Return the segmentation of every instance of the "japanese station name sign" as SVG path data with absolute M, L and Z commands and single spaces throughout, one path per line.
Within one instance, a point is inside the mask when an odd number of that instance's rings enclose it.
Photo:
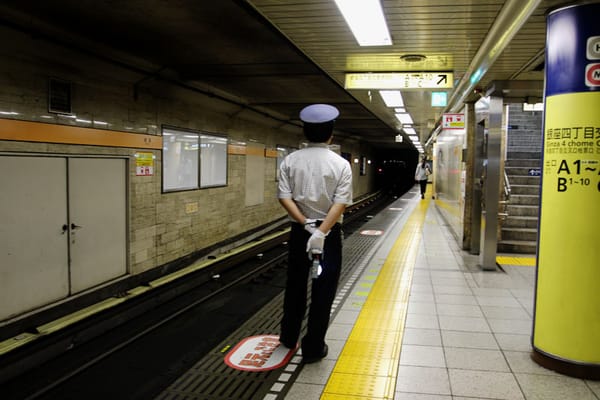
M 453 72 L 407 72 L 405 73 L 348 73 L 345 77 L 345 89 L 438 89 L 453 88 Z
M 464 114 L 443 114 L 442 121 L 442 129 L 465 129 L 465 123 Z

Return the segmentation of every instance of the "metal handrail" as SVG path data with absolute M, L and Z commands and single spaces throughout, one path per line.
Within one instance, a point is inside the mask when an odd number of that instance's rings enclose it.
M 511 191 L 511 186 L 506 171 L 504 171 L 504 194 L 507 201 L 510 197 Z
M 508 209 L 508 205 L 510 202 L 511 186 L 505 170 L 504 173 L 503 185 L 504 193 L 504 200 L 499 201 L 500 207 L 499 209 L 503 211 L 498 213 L 499 226 L 499 239 L 501 239 L 502 231 L 501 229 L 504 221 L 509 217 Z

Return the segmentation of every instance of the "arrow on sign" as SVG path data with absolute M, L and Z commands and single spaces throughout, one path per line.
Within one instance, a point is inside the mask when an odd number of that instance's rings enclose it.
M 387 73 L 383 72 L 379 73 L 348 73 L 345 77 L 345 89 L 428 89 L 451 88 L 453 83 L 453 72 L 444 73 L 436 70 L 436 72 L 409 72 Z

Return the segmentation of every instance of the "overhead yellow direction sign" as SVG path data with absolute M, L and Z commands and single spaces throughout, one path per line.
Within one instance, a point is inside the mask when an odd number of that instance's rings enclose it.
M 425 72 L 413 73 L 408 72 L 406 73 L 348 73 L 345 77 L 345 89 L 432 89 L 453 88 L 453 72 Z

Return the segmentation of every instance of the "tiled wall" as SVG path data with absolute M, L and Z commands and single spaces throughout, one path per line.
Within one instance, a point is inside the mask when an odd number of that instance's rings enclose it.
M 521 103 L 509 104 L 509 114 L 507 148 L 508 158 L 512 158 L 510 154 L 528 153 L 541 154 L 542 142 L 542 111 L 523 111 L 523 106 Z
M 0 118 L 4 118 L 153 135 L 160 135 L 162 125 L 225 134 L 232 143 L 255 141 L 272 150 L 279 144 L 297 148 L 303 137 L 300 128 L 271 119 L 227 102 L 110 64 L 61 47 L 47 44 L 41 49 L 35 39 L 0 28 L 8 45 L 0 49 Z M 286 216 L 276 198 L 276 158 L 265 158 L 264 180 L 265 184 L 264 203 L 246 208 L 244 202 L 246 186 L 245 155 L 228 155 L 228 186 L 171 193 L 161 193 L 161 151 L 155 149 L 155 174 L 151 176 L 135 176 L 134 154 L 141 149 L 113 147 L 7 141 L 0 140 L 0 152 L 16 152 L 73 155 L 101 155 L 125 157 L 129 159 L 129 269 L 131 273 L 141 273 Z M 49 76 L 72 82 L 73 118 L 48 112 L 48 80 Z M 373 190 L 373 174 L 359 175 L 358 164 L 353 164 L 354 180 L 354 196 L 358 197 Z M 371 157 L 369 149 L 353 141 L 338 142 L 344 152 Z

